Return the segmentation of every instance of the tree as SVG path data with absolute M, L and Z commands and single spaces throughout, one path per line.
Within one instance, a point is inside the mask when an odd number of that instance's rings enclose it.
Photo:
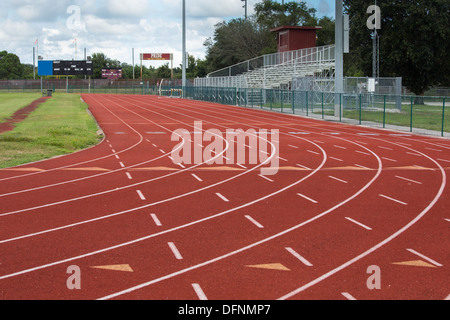
M 211 69 L 215 70 L 227 67 L 240 62 L 251 59 L 260 55 L 264 49 L 268 47 L 268 42 L 267 31 L 259 26 L 254 19 L 234 19 L 228 22 L 222 22 L 216 25 L 213 39 L 208 39 L 205 43 L 207 50 L 207 62 Z
M 18 56 L 12 53 L 8 53 L 7 51 L 2 51 L 0 54 L 0 79 L 21 79 L 23 75 L 24 69 L 23 65 L 22 65 Z
M 446 0 L 407 0 L 403 1 L 387 1 L 379 3 L 382 19 L 381 28 L 378 32 L 380 36 L 380 74 L 387 77 L 396 76 L 402 77 L 406 87 L 417 95 L 423 95 L 430 87 L 438 85 L 450 85 L 450 59 L 449 55 L 450 49 L 450 2 Z M 345 7 L 350 16 L 351 26 L 351 58 L 365 74 L 371 74 L 372 64 L 372 46 L 371 31 L 367 29 L 366 22 L 370 15 L 366 13 L 368 3 L 364 0 L 344 0 Z
M 288 2 L 281 4 L 272 0 L 263 0 L 263 1 L 255 5 L 255 14 L 258 24 L 270 29 L 282 26 L 317 26 L 317 20 L 315 17 L 316 9 L 308 7 L 306 2 Z

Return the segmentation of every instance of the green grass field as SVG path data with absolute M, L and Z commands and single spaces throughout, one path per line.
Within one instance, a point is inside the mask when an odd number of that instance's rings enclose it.
M 41 96 L 40 93 L 5 93 L 0 95 L 0 122 L 2 122 L 6 119 L 10 118 L 15 112 L 27 106 L 31 103 L 36 100 Z
M 87 110 L 88 106 L 80 100 L 80 95 L 64 94 L 55 94 L 53 97 L 42 104 L 22 122 L 18 124 L 13 131 L 0 134 L 0 168 L 6 168 L 70 153 L 95 145 L 100 141 L 101 137 L 97 135 L 97 126 L 94 119 L 88 114 Z M 4 101 L 4 97 L 10 94 L 0 94 L 0 101 Z M 38 94 L 35 98 L 40 98 Z

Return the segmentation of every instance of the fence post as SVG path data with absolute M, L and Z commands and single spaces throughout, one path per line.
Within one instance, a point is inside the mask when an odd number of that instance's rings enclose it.
M 340 93 L 339 96 L 339 101 L 340 99 L 339 106 L 339 117 L 341 123 L 342 121 L 342 113 L 343 115 L 342 108 L 342 95 L 344 94 Z
M 321 101 L 322 113 L 322 119 L 324 119 L 324 95 L 323 91 L 321 95 L 322 103 Z
M 308 100 L 308 91 L 306 91 L 306 115 L 309 116 Z
M 295 113 L 295 92 L 294 90 L 290 91 L 292 92 L 292 109 L 294 115 Z
M 413 101 L 414 97 L 411 97 L 410 115 L 410 132 L 413 132 Z
M 442 119 L 442 125 L 441 136 L 444 137 L 444 132 L 445 116 L 445 96 L 443 99 L 443 104 Z
M 385 126 L 386 122 L 386 95 L 384 95 L 384 104 L 383 119 L 383 128 L 387 127 Z
M 359 123 L 361 126 L 362 122 L 362 94 L 360 94 L 359 97 Z

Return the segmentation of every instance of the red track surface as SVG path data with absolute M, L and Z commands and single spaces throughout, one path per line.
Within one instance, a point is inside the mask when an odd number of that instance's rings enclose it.
M 106 139 L 97 146 L 71 155 L 0 171 L 0 299 L 147 299 L 194 300 L 205 297 L 211 300 L 340 299 L 424 299 L 441 300 L 449 298 L 449 257 L 450 196 L 447 177 L 450 164 L 450 141 L 395 132 L 333 123 L 262 111 L 208 103 L 153 97 L 98 95 L 83 95 L 84 99 L 105 133 Z M 214 166 L 214 170 L 205 164 L 182 167 L 175 165 L 168 157 L 176 144 L 170 138 L 173 131 L 182 127 L 192 131 L 196 120 L 203 120 L 203 129 L 280 129 L 280 172 L 268 180 L 260 176 L 260 166 Z M 68 290 L 69 266 L 78 266 L 81 271 L 81 290 Z M 382 289 L 368 289 L 367 282 L 373 273 L 367 271 L 370 266 L 378 266 Z M 99 269 L 95 266 L 128 265 L 124 271 Z M 249 267 L 256 265 L 270 265 L 265 268 Z

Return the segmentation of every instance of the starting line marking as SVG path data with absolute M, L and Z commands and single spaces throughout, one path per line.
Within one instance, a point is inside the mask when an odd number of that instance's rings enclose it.
M 151 214 L 151 216 L 157 226 L 162 226 L 162 224 L 156 215 L 157 214 Z
M 141 200 L 145 201 L 146 199 L 142 192 L 139 190 L 137 190 L 137 194 L 138 194 Z
M 179 251 L 173 242 L 169 242 L 168 244 L 170 248 L 177 260 L 182 260 L 183 258 Z
M 246 215 L 245 218 L 246 218 L 251 222 L 257 226 L 258 228 L 262 229 L 265 227 L 262 225 L 251 217 L 252 216 Z
M 220 193 L 216 193 L 216 195 L 224 201 L 227 202 L 229 202 L 229 200 L 221 194 Z
M 307 266 L 312 267 L 313 265 L 306 259 L 299 254 L 294 250 L 292 248 L 286 247 L 285 249 L 290 253 L 304 264 Z
M 422 254 L 412 249 L 407 249 L 407 251 L 420 257 L 425 260 L 426 260 L 432 264 L 438 267 L 442 267 L 443 265 Z
M 199 299 L 204 301 L 208 300 L 205 294 L 199 284 L 194 283 L 193 285 L 192 283 L 192 286 L 194 290 L 199 298 Z
M 395 176 L 396 178 L 404 180 L 410 182 L 417 184 L 422 185 L 422 183 L 414 180 L 410 179 L 400 176 Z
M 297 194 L 297 195 L 311 202 L 316 204 L 318 203 L 317 201 L 310 198 L 302 194 L 298 193 Z
M 382 194 L 379 194 L 379 196 L 384 198 L 398 203 L 406 206 L 408 204 L 406 203 L 401 201 L 387 196 Z
M 372 231 L 372 228 L 369 227 L 355 220 L 348 217 L 344 218 L 351 222 L 358 225 L 363 228 L 367 230 Z
M 346 299 L 351 300 L 355 300 L 357 299 L 353 297 L 353 296 L 346 292 L 343 292 L 341 293 Z

